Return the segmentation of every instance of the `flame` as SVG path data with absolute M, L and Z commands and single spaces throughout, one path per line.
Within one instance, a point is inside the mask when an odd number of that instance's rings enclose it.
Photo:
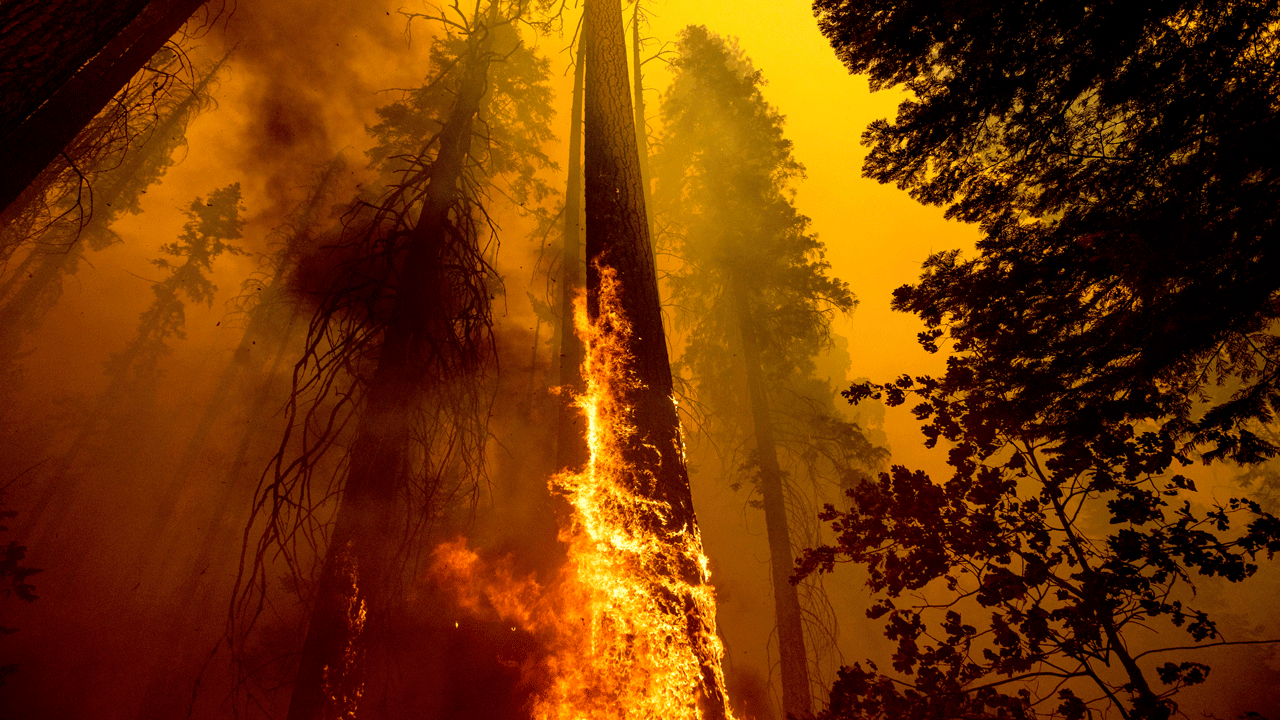
M 586 349 L 583 367 L 587 388 L 575 402 L 588 419 L 589 463 L 581 473 L 560 475 L 551 481 L 551 488 L 565 496 L 574 511 L 559 537 L 567 546 L 569 560 L 552 588 L 542 588 L 532 579 L 518 580 L 504 574 L 480 587 L 479 558 L 460 541 L 440 548 L 436 554 L 436 571 L 450 577 L 464 607 L 478 612 L 486 602 L 504 618 L 514 622 L 541 639 L 550 653 L 544 661 L 548 682 L 533 704 L 535 720 L 700 720 L 714 715 L 703 710 L 705 687 L 721 695 L 708 705 L 724 705 L 723 646 L 715 631 L 715 601 L 699 533 L 694 526 L 672 533 L 657 532 L 655 519 L 669 516 L 670 506 L 632 491 L 638 470 L 625 461 L 619 449 L 635 431 L 622 398 L 638 383 L 624 342 L 632 329 L 618 306 L 618 280 L 607 267 L 602 272 L 599 321 L 589 323 L 581 296 L 576 304 L 575 325 Z

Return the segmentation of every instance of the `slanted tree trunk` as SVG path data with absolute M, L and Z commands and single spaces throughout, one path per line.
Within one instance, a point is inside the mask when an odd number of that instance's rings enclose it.
M 744 279 L 736 276 L 731 279 L 735 315 L 742 345 L 760 474 L 760 486 L 765 516 L 775 608 L 775 619 L 779 643 L 784 713 L 788 716 L 806 717 L 811 715 L 812 707 L 806 649 L 799 599 L 796 588 L 790 581 L 795 565 L 791 546 L 782 472 L 778 458 L 763 371 L 759 342 Z
M 199 82 L 190 96 L 179 102 L 138 148 L 126 153 L 123 163 L 106 173 L 97 199 L 101 206 L 83 228 L 78 228 L 73 235 L 55 238 L 51 248 L 36 247 L 23 262 L 24 267 L 38 258 L 38 263 L 18 290 L 0 308 L 0 372 L 16 364 L 24 337 L 39 327 L 42 317 L 60 298 L 63 278 L 75 272 L 85 251 L 84 239 L 99 240 L 107 236 L 110 223 L 119 215 L 119 208 L 130 202 L 160 175 L 174 148 L 175 135 L 183 133 L 187 122 L 201 109 L 209 87 L 226 60 L 225 55 Z M 15 276 L 10 282 L 20 282 Z
M 452 294 L 446 265 L 459 259 L 449 256 L 450 210 L 455 201 L 471 143 L 473 127 L 485 89 L 490 56 L 486 31 L 482 29 L 472 35 L 473 44 L 452 114 L 439 132 L 439 150 L 431 169 L 423 210 L 408 240 L 407 254 L 377 366 L 367 385 L 366 397 L 352 446 L 347 479 L 321 573 L 289 709 L 288 720 L 330 720 L 355 716 L 366 675 L 365 620 L 378 618 L 394 568 L 397 525 L 394 506 L 408 468 L 413 416 L 418 396 L 408 389 L 423 387 L 423 372 L 438 372 L 448 365 L 459 371 L 455 358 L 446 357 L 460 299 Z M 496 20 L 498 3 L 490 5 L 490 21 Z
M 618 400 L 633 411 L 634 431 L 620 450 L 623 461 L 635 468 L 633 492 L 669 506 L 669 512 L 650 518 L 655 533 L 667 533 L 673 537 L 696 530 L 690 486 L 684 461 L 660 306 L 656 274 L 652 258 L 630 93 L 625 38 L 620 0 L 586 0 L 583 44 L 586 63 L 585 92 L 585 182 L 588 315 L 595 324 L 609 321 L 600 314 L 601 275 L 612 269 L 620 283 L 618 305 L 633 329 L 629 337 L 618 337 L 631 358 L 631 368 L 639 382 Z M 699 618 L 687 599 L 689 637 L 704 671 L 699 691 L 704 718 L 714 719 L 727 717 L 727 699 L 717 676 L 717 659 L 705 654 L 708 649 L 698 636 L 709 631 L 714 618 Z M 701 571 L 691 567 L 680 574 L 696 583 Z
M 143 7 L 135 0 L 126 4 L 74 2 L 81 16 L 70 21 L 97 27 L 100 15 L 110 17 L 100 31 L 74 31 L 69 34 L 80 44 L 67 53 L 81 59 L 77 62 L 57 62 L 58 69 L 48 73 L 41 85 L 41 94 L 15 102 L 0 129 L 0 166 L 6 169 L 0 176 L 0 212 L 4 211 L 81 130 L 120 91 L 143 65 L 176 33 L 206 0 L 152 0 Z M 64 55 L 56 51 L 62 43 L 47 41 L 59 35 L 28 38 L 27 44 L 46 43 L 56 48 L 53 52 L 25 53 L 28 64 L 48 54 L 56 59 Z M 21 14 L 7 15 L 2 21 L 22 23 Z M 15 8 L 30 11 L 31 0 L 24 0 Z M 26 44 L 13 51 L 21 56 Z M 69 18 L 56 20 L 60 28 Z M 122 27 L 110 35 L 105 30 Z
M 574 300 L 582 285 L 582 232 L 581 223 L 583 187 L 582 182 L 582 151 L 583 85 L 586 65 L 580 40 L 579 51 L 576 55 L 569 141 L 568 179 L 566 193 L 564 238 L 562 258 L 559 383 L 562 389 L 558 423 L 557 469 L 579 469 L 588 459 L 583 416 L 571 405 L 573 396 L 582 393 L 585 388 L 581 372 L 583 349 L 581 340 L 573 330 Z
M 7 0 L 0 11 L 0 135 L 7 135 L 42 104 L 83 65 L 90 60 L 142 12 L 150 0 Z

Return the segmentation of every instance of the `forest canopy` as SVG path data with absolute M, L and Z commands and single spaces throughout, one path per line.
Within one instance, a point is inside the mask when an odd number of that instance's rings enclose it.
M 1280 452 L 1269 429 L 1280 406 L 1277 370 L 1276 159 L 1276 32 L 1280 9 L 1273 2 L 1096 4 L 862 2 L 817 1 L 820 27 L 850 71 L 868 74 L 872 87 L 908 89 L 895 119 L 876 121 L 862 137 L 870 150 L 863 172 L 982 228 L 975 258 L 951 250 L 930 256 L 919 281 L 894 292 L 894 306 L 926 322 L 919 341 L 929 352 L 951 349 L 945 375 L 853 386 L 848 398 L 884 397 L 891 406 L 912 402 L 929 446 L 945 443 L 955 475 L 941 485 L 901 467 L 853 493 L 853 509 L 826 511 L 841 535 L 838 544 L 810 552 L 803 569 L 829 568 L 836 558 L 868 563 L 873 588 L 888 593 L 874 613 L 890 619 L 888 635 L 900 643 L 894 670 L 918 679 L 900 687 L 873 669 L 855 667 L 837 684 L 831 713 L 838 717 L 949 712 L 1030 714 L 1037 706 L 1076 718 L 1109 706 L 1129 718 L 1165 718 L 1177 710 L 1176 690 L 1205 680 L 1209 667 L 1195 661 L 1146 666 L 1132 636 L 1160 618 L 1188 632 L 1190 645 L 1247 640 L 1223 637 L 1211 618 L 1191 601 L 1198 577 L 1244 581 L 1280 548 L 1280 523 L 1254 500 L 1205 498 L 1181 469 L 1197 461 L 1259 464 Z M 936 580 L 954 593 L 934 644 L 916 646 L 924 631 L 921 608 L 898 607 L 895 600 Z M 993 678 L 1055 677 L 1052 692 L 1012 693 Z M 979 628 L 962 621 L 960 597 L 969 596 L 992 617 Z

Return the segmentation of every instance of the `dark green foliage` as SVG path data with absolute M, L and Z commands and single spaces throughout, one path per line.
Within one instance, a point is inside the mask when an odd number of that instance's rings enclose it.
M 871 148 L 865 171 L 882 182 L 895 182 L 923 202 L 946 205 L 950 216 L 981 223 L 985 232 L 976 261 L 943 252 L 930 259 L 920 285 L 897 292 L 898 307 L 916 313 L 936 328 L 950 327 L 961 351 L 982 347 L 982 360 L 965 361 L 982 378 L 1000 378 L 1007 412 L 1035 418 L 1049 433 L 1098 434 L 1108 422 L 1156 418 L 1178 443 L 1193 442 L 1211 457 L 1253 462 L 1275 454 L 1277 447 L 1249 429 L 1250 422 L 1270 422 L 1279 403 L 1275 358 L 1280 348 L 1269 329 L 1280 308 L 1274 301 L 1279 280 L 1275 221 L 1280 194 L 1275 137 L 1279 128 L 1275 30 L 1280 8 L 1269 2 L 1185 2 L 1140 6 L 1120 1 L 1096 4 L 863 2 L 820 0 L 814 5 L 824 31 L 851 70 L 870 73 L 873 88 L 905 84 L 916 97 L 902 104 L 897 121 L 878 121 L 863 138 Z M 1204 385 L 1213 382 L 1238 383 L 1230 399 L 1206 409 Z
M 1276 3 L 1251 2 L 1051 4 L 817 0 L 819 24 L 851 70 L 870 73 L 873 89 L 904 84 L 912 93 L 894 121 L 877 121 L 867 132 L 867 174 L 983 227 L 976 260 L 945 251 L 928 259 L 920 283 L 895 292 L 895 307 L 923 318 L 922 346 L 936 353 L 945 337 L 953 350 L 945 376 L 852 387 L 850 400 L 881 396 L 892 406 L 912 402 L 930 448 L 943 440 L 955 475 L 941 485 L 901 467 L 854 491 L 851 511 L 827 510 L 841 541 L 807 554 L 802 572 L 831 568 L 836 559 L 866 563 L 891 638 L 899 642 L 894 670 L 910 682 L 899 685 L 874 669 L 850 668 L 836 687 L 833 717 L 1058 714 L 1077 719 L 1108 705 L 1130 718 L 1168 718 L 1177 689 L 1206 680 L 1207 666 L 1186 661 L 1134 651 L 1143 627 L 1174 626 L 1191 635 L 1179 643 L 1223 644 L 1213 618 L 1192 605 L 1198 575 L 1242 582 L 1280 548 L 1280 523 L 1251 500 L 1208 501 L 1177 468 L 1199 459 L 1255 463 L 1277 454 L 1268 428 L 1280 403 L 1273 323 L 1278 311 L 1276 129 Z M 927 587 L 935 608 L 902 607 L 894 601 Z M 1040 678 L 1035 695 L 1010 680 Z

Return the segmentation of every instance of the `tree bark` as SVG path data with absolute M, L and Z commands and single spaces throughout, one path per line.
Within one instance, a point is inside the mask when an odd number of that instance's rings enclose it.
M 21 109 L 15 110 L 0 144 L 0 166 L 6 169 L 0 176 L 0 212 L 4 211 L 94 116 L 98 114 L 133 76 L 183 25 L 206 0 L 152 0 L 140 13 L 132 9 L 138 2 L 129 3 L 124 12 L 106 11 L 116 22 L 132 11 L 131 22 L 106 43 L 92 48 L 96 55 L 71 75 L 60 72 L 50 74 L 62 78 L 55 91 L 48 81 L 42 84 L 50 94 L 14 104 L 18 109 L 36 105 L 24 115 Z M 79 21 L 95 25 L 98 11 L 91 10 Z M 94 33 L 83 42 L 101 43 L 106 33 Z M 98 3 L 105 8 L 113 3 Z
M 582 144 L 583 91 L 585 72 L 585 60 L 580 39 L 579 51 L 575 59 L 574 86 L 570 124 L 568 174 L 566 195 L 564 239 L 562 258 L 559 384 L 562 390 L 558 421 L 557 468 L 575 470 L 584 465 L 588 458 L 584 420 L 572 403 L 573 397 L 584 392 L 585 387 L 582 375 L 583 349 L 581 340 L 573 329 L 574 300 L 582 285 L 582 199 L 583 193 Z
M 43 103 L 82 66 L 92 58 L 144 10 L 150 0 L 7 0 L 0 11 L 0 80 L 0 136 L 6 136 Z
M 648 140 L 643 81 L 642 39 L 640 33 L 640 0 L 634 0 L 632 24 L 633 28 L 632 57 L 634 89 L 634 100 L 635 124 L 642 191 L 644 197 L 646 210 L 646 219 L 651 245 L 656 242 L 653 223 Z M 656 263 L 656 247 L 652 247 L 655 265 Z
M 584 92 L 587 307 L 590 319 L 606 332 L 618 332 L 599 311 L 602 274 L 612 269 L 620 283 L 618 305 L 633 329 L 630 335 L 617 337 L 629 355 L 631 367 L 639 383 L 618 400 L 632 410 L 634 430 L 621 449 L 622 460 L 634 468 L 633 492 L 666 505 L 670 511 L 650 517 L 654 533 L 675 537 L 697 529 L 676 409 L 645 207 L 629 81 L 625 39 L 620 0 L 586 0 L 583 37 L 586 72 Z M 717 660 L 704 654 L 707 649 L 699 637 L 713 620 L 696 617 L 688 600 L 690 639 L 704 671 L 699 691 L 703 717 L 712 720 L 727 717 L 727 699 L 717 676 Z M 699 582 L 700 571 L 692 567 L 682 573 L 690 582 Z
M 800 604 L 796 588 L 790 581 L 795 565 L 791 544 L 784 490 L 783 473 L 779 463 L 763 373 L 759 343 L 743 278 L 735 277 L 731 280 L 735 314 L 742 345 L 760 474 L 760 485 L 766 522 L 775 608 L 775 619 L 779 642 L 784 715 L 807 718 L 813 712 Z
M 452 296 L 444 265 L 457 259 L 448 255 L 449 212 L 455 200 L 469 152 L 473 127 L 486 87 L 489 57 L 487 33 L 483 28 L 472 35 L 474 44 L 460 85 L 457 103 L 439 135 L 440 148 L 431 170 L 423 210 L 408 240 L 408 250 L 378 363 L 370 382 L 351 451 L 348 474 L 322 571 L 288 713 L 288 720 L 332 720 L 354 716 L 363 689 L 366 671 L 364 625 L 366 618 L 377 620 L 395 560 L 395 502 L 408 466 L 413 413 L 423 373 L 439 371 L 442 349 L 452 332 L 458 298 Z M 490 22 L 496 19 L 497 2 L 490 5 Z

